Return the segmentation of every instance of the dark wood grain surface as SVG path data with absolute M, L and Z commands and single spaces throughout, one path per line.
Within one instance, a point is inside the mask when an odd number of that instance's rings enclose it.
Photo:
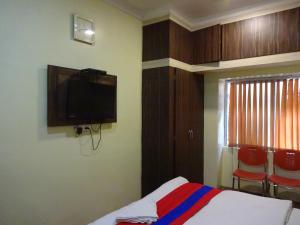
M 193 32 L 193 64 L 201 64 L 206 63 L 217 62 L 221 60 L 221 27 L 220 25 L 216 25 L 211 27 L 206 28 Z
M 149 25 L 143 27 L 143 61 L 155 60 L 158 59 L 169 58 L 170 56 L 170 47 L 169 49 L 170 41 L 170 21 L 168 20 L 157 23 Z
M 172 58 L 192 65 L 196 56 L 196 62 L 215 62 L 219 60 L 220 56 L 220 27 L 219 25 L 196 32 L 191 32 L 178 24 L 170 20 L 161 22 L 145 26 L 143 27 L 143 61 L 147 61 L 168 58 Z
M 190 149 L 189 147 L 190 155 L 190 164 L 189 162 L 190 175 L 189 180 L 193 182 L 198 182 L 203 183 L 204 179 L 203 175 L 204 165 L 204 151 L 203 147 L 204 131 L 204 78 L 202 74 L 194 73 L 190 76 L 190 84 L 189 91 L 190 89 L 189 106 L 190 111 L 189 114 L 190 122 L 190 126 L 192 130 L 192 138 L 190 142 Z
M 142 87 L 142 192 L 143 196 L 158 188 L 158 186 L 174 177 L 173 166 L 174 148 L 173 135 L 174 127 L 173 129 L 174 119 L 174 81 L 172 72 L 173 68 L 167 67 L 159 68 L 143 70 Z
M 185 177 L 192 182 L 203 182 L 203 98 L 204 94 L 203 77 L 202 75 L 193 73 L 178 69 L 176 69 L 176 75 L 175 112 L 175 175 Z
M 47 75 L 47 85 L 48 89 L 47 92 L 47 121 L 48 127 L 68 125 L 72 125 L 72 121 L 67 121 L 67 114 L 66 110 L 67 96 L 68 82 L 72 76 L 78 74 L 79 70 L 69 68 L 65 68 L 49 65 L 48 64 Z
M 277 54 L 300 51 L 300 8 L 293 9 L 266 15 L 223 25 L 222 26 L 222 60 L 229 60 L 246 58 Z
M 183 176 L 192 181 L 199 182 L 203 182 L 203 77 L 200 75 L 177 69 L 170 67 L 164 67 L 160 68 L 143 70 L 142 101 L 142 192 L 143 196 L 153 191 L 166 181 L 178 176 Z M 188 132 L 193 129 L 193 136 Z
M 170 20 L 170 58 L 171 58 L 190 64 L 194 63 L 193 62 L 193 33 L 174 22 Z
M 300 51 L 300 8 L 292 9 L 252 18 L 222 25 L 217 25 L 192 32 L 186 29 L 174 22 L 169 20 L 149 25 L 143 28 L 143 61 L 167 58 L 172 58 L 190 64 L 199 64 L 230 60 L 279 54 Z
M 189 179 L 190 175 L 189 161 L 190 159 L 190 145 L 191 137 L 189 132 L 190 130 L 190 110 L 189 106 L 190 102 L 189 98 L 190 96 L 189 84 L 191 73 L 183 70 L 176 69 L 176 84 L 175 107 L 175 143 L 176 141 L 175 148 L 175 176 L 182 176 Z

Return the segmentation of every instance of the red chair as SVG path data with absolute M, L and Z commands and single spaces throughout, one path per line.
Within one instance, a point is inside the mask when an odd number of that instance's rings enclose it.
M 261 183 L 262 187 L 262 194 L 265 195 L 267 188 L 267 183 L 267 151 L 263 150 L 261 147 L 255 146 L 242 146 L 238 151 L 238 169 L 236 169 L 233 173 L 233 182 L 232 187 L 234 190 L 235 182 L 236 177 L 238 180 L 238 189 L 240 192 L 240 180 L 244 180 L 249 181 Z M 241 169 L 241 163 L 242 163 L 249 166 L 256 167 L 262 167 L 263 165 L 264 172 L 252 172 Z
M 275 152 L 274 150 L 273 167 L 273 175 L 271 175 L 268 179 L 270 183 L 273 183 L 274 192 L 274 196 L 277 197 L 278 193 L 278 186 L 280 186 L 288 188 L 295 188 L 300 187 L 300 179 L 296 179 L 285 177 L 281 175 L 276 174 L 276 169 L 280 168 L 282 170 L 291 172 L 294 171 L 299 171 L 300 169 L 300 151 L 290 150 L 276 150 Z

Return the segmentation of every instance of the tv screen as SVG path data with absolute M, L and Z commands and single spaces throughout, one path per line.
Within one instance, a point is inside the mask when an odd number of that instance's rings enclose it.
M 116 122 L 116 80 L 113 78 L 109 78 L 109 76 L 103 76 L 104 80 L 100 75 L 95 80 L 95 76 L 92 80 L 87 78 L 83 79 L 72 79 L 69 81 L 67 110 L 68 119 L 78 120 L 82 122 L 91 123 Z

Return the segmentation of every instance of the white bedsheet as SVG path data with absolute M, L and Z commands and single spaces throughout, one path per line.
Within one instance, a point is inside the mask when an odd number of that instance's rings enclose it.
M 115 225 L 117 220 L 121 221 L 124 220 L 130 221 L 129 220 L 128 218 L 133 218 L 132 222 L 140 220 L 149 220 L 147 219 L 154 221 L 155 217 L 157 217 L 156 209 L 156 205 L 153 204 L 153 203 L 146 199 L 141 199 L 141 200 L 134 202 L 129 205 L 124 207 L 109 214 L 101 218 L 90 224 L 88 225 Z M 144 216 L 144 218 L 141 217 Z
M 94 222 L 89 224 L 90 225 L 115 225 L 116 219 L 119 217 L 134 217 L 138 218 L 140 216 L 148 216 L 150 217 L 154 215 L 152 211 L 153 207 L 154 208 L 156 212 L 156 202 L 162 198 L 166 195 L 180 186 L 188 182 L 188 180 L 182 177 L 177 177 L 167 182 L 162 185 L 157 189 L 151 193 L 146 196 L 142 199 L 122 208 L 111 213 L 99 219 Z M 144 210 L 150 209 L 151 212 L 148 212 L 147 215 L 143 215 L 140 213 Z M 135 207 L 139 207 L 140 209 L 134 213 L 133 214 L 131 209 L 137 208 Z
M 142 199 L 140 200 L 135 202 L 125 207 L 118 211 L 116 218 L 117 223 L 125 222 L 138 223 L 145 223 L 150 224 L 157 221 L 158 218 L 156 206 L 150 201 L 146 199 Z
M 280 200 L 271 198 L 267 198 L 234 191 L 223 191 L 212 199 L 207 206 L 202 209 L 198 213 L 185 223 L 185 225 L 255 225 L 284 225 L 288 219 L 292 209 L 292 205 L 291 201 L 285 200 Z
M 290 214 L 292 211 L 292 202 L 287 200 L 280 200 L 271 198 L 267 198 L 234 191 L 223 191 L 212 199 L 210 202 L 195 215 L 186 222 L 185 225 L 285 225 L 289 218 Z M 187 182 L 186 179 L 180 177 L 167 182 L 155 191 L 137 202 L 143 208 L 143 201 L 152 204 L 154 208 L 156 206 L 155 202 L 179 186 Z M 116 217 L 120 216 L 120 212 L 126 210 L 126 206 L 101 218 L 88 225 L 115 225 Z M 300 225 L 299 219 L 300 215 L 299 212 L 292 218 L 296 218 L 287 225 Z
M 291 213 L 290 218 L 287 225 L 299 225 L 300 223 L 300 209 L 293 209 Z

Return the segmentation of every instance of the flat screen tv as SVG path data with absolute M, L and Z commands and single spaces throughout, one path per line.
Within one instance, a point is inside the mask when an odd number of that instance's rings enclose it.
M 84 123 L 88 124 L 95 123 L 105 123 L 116 122 L 117 120 L 116 116 L 117 80 L 116 76 L 107 75 L 99 73 L 97 70 L 89 69 L 85 69 L 80 74 L 75 76 L 70 79 L 68 84 L 67 105 L 67 116 L 69 120 L 76 121 L 79 123 Z

